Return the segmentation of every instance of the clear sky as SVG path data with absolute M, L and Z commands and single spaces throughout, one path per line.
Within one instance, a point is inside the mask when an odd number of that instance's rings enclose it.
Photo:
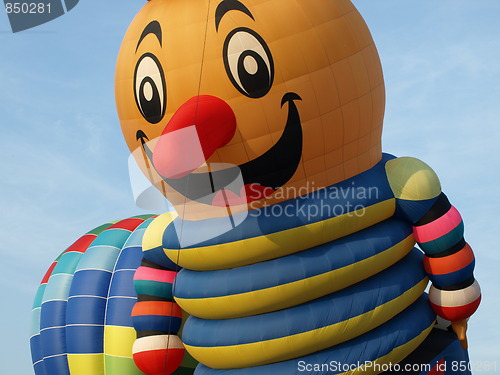
M 127 171 L 128 152 L 122 139 L 114 103 L 113 82 L 115 60 L 122 37 L 129 23 L 143 4 L 142 0 L 85 0 L 65 16 L 37 28 L 16 34 L 11 33 L 5 12 L 0 11 L 0 214 L 1 242 L 0 282 L 3 293 L 1 315 L 0 374 L 21 375 L 32 373 L 28 341 L 31 304 L 40 279 L 54 258 L 77 238 L 90 229 L 102 223 L 142 213 L 134 204 L 130 190 Z M 379 49 L 386 81 L 387 99 L 384 135 L 384 150 L 399 156 L 415 156 L 429 163 L 440 176 L 443 189 L 462 214 L 466 225 L 466 237 L 475 250 L 477 259 L 476 275 L 483 289 L 483 304 L 471 320 L 469 334 L 471 360 L 496 362 L 500 374 L 500 330 L 496 316 L 500 308 L 500 255 L 497 237 L 500 211 L 499 199 L 500 87 L 500 2 L 496 0 L 354 0 L 367 22 Z

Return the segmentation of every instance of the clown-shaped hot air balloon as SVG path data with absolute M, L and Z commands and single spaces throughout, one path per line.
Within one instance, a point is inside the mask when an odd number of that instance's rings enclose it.
M 451 321 L 465 348 L 465 320 L 477 309 L 481 292 L 473 276 L 474 255 L 463 237 L 463 220 L 442 192 L 438 178 L 428 165 L 412 157 L 398 158 L 381 152 L 381 136 L 384 108 L 384 82 L 377 52 L 367 26 L 350 1 L 246 0 L 151 0 L 130 25 L 118 57 L 116 80 L 117 107 L 125 138 L 143 171 L 176 207 L 180 217 L 165 219 L 154 236 L 163 238 L 161 247 L 142 244 L 145 258 L 163 267 L 173 262 L 183 268 L 175 280 L 174 300 L 191 315 L 184 328 L 183 344 L 200 363 L 198 374 L 294 374 L 309 369 L 318 374 L 353 371 L 381 372 L 377 366 L 402 361 L 412 353 L 415 358 L 435 343 L 425 361 L 435 364 L 442 359 L 467 358 L 456 339 L 446 351 L 434 334 L 427 342 L 437 315 Z M 152 336 L 137 341 L 137 351 L 144 353 Z M 338 369 L 310 367 L 331 362 L 346 365 Z M 429 298 L 424 292 L 429 277 L 432 282 Z M 413 248 L 416 241 L 425 254 Z
M 349 0 L 150 0 L 131 23 L 119 53 L 116 74 L 117 107 L 125 139 L 143 173 L 175 206 L 178 214 L 165 213 L 151 220 L 142 239 L 143 262 L 134 275 L 138 304 L 123 311 L 123 326 L 136 328 L 137 341 L 126 340 L 129 365 L 132 351 L 136 367 L 148 375 L 171 374 L 179 364 L 182 345 L 199 363 L 195 374 L 334 374 L 364 372 L 370 374 L 396 368 L 389 365 L 424 364 L 423 372 L 444 373 L 453 363 L 467 363 L 465 321 L 479 307 L 480 289 L 473 276 L 474 254 L 464 239 L 462 218 L 442 192 L 438 178 L 429 166 L 415 158 L 398 158 L 381 152 L 381 138 L 384 107 L 384 83 L 378 55 L 366 24 Z M 434 328 L 437 315 L 453 322 L 448 331 Z M 178 334 L 181 311 L 192 314 Z M 423 292 L 431 279 L 429 296 Z M 85 374 L 93 374 L 93 368 L 87 366 Z

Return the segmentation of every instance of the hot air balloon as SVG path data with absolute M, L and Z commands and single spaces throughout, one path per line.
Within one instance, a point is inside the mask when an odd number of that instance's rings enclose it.
M 88 375 L 108 374 L 135 375 L 143 374 L 133 361 L 133 345 L 144 324 L 144 318 L 154 319 L 155 308 L 147 307 L 147 294 L 139 295 L 146 283 L 141 280 L 142 238 L 154 217 L 149 215 L 135 217 L 97 227 L 80 238 L 64 251 L 49 268 L 38 289 L 32 312 L 32 332 L 30 341 L 35 375 L 83 374 Z M 178 375 L 192 374 L 196 363 L 189 355 L 184 356 L 182 343 L 174 347 L 176 335 L 159 335 L 158 338 L 171 338 L 169 353 L 163 353 Z M 146 281 L 149 290 L 168 290 L 169 283 Z M 181 324 L 172 322 L 165 324 L 165 332 L 178 333 Z M 160 310 L 169 314 L 170 310 L 160 306 Z
M 145 258 L 158 265 L 174 262 L 182 268 L 175 280 L 174 299 L 191 316 L 184 325 L 183 342 L 188 352 L 200 363 L 195 374 L 295 374 L 307 370 L 314 374 L 356 372 L 378 373 L 386 369 L 376 367 L 407 361 L 422 363 L 438 373 L 444 370 L 437 365 L 456 360 L 467 361 L 465 330 L 467 318 L 477 309 L 482 294 L 473 276 L 474 254 L 464 239 L 463 219 L 441 190 L 439 178 L 426 163 L 411 157 L 398 158 L 382 152 L 381 139 L 385 97 L 382 71 L 377 50 L 365 22 L 350 1 L 248 0 L 151 0 L 136 16 L 125 35 L 118 58 L 115 87 L 118 111 L 125 140 L 145 176 L 173 203 L 180 217 L 166 219 L 150 235 L 162 239 L 161 247 L 143 246 Z M 436 315 L 453 322 L 449 331 L 434 330 Z M 314 366 L 333 362 L 345 366 L 335 369 Z M 430 278 L 432 285 L 428 296 L 424 291 Z

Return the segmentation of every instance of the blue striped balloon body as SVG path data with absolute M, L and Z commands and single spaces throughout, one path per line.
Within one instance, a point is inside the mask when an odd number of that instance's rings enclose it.
M 200 225 L 206 233 L 222 219 L 208 219 L 203 223 L 174 220 L 163 231 L 163 247 L 167 255 L 183 267 L 176 279 L 175 294 L 177 303 L 191 315 L 184 327 L 183 342 L 189 353 L 200 362 L 196 374 L 261 374 L 288 375 L 296 372 L 299 361 L 326 363 L 334 360 L 348 365 L 376 361 L 384 363 L 400 361 L 421 344 L 432 329 L 435 317 L 424 293 L 428 281 L 422 263 L 422 253 L 414 247 L 415 242 L 410 223 L 394 218 L 396 204 L 395 197 L 387 179 L 385 165 L 394 156 L 384 155 L 383 159 L 373 168 L 352 178 L 318 192 L 250 212 L 240 225 L 224 234 L 200 241 L 194 245 L 182 247 L 177 228 L 182 227 L 184 236 L 197 237 Z M 342 208 L 339 213 L 317 210 L 322 207 Z M 294 208 L 295 215 L 287 215 L 287 205 Z M 371 187 L 377 192 L 371 196 L 366 193 Z M 314 216 L 308 208 L 317 208 Z M 365 194 L 357 195 L 359 187 Z

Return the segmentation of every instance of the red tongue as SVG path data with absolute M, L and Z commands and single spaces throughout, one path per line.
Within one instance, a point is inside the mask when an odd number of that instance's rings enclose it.
M 217 192 L 214 197 L 212 201 L 212 205 L 218 207 L 236 206 L 252 202 L 266 197 L 275 192 L 272 188 L 267 187 L 257 184 L 247 184 L 239 190 L 240 195 L 228 190 L 222 190 Z
M 214 96 L 205 95 L 194 97 L 185 102 L 175 113 L 163 131 L 154 149 L 153 156 L 153 163 L 156 170 L 165 178 L 182 178 L 201 166 L 219 148 L 227 144 L 233 138 L 236 128 L 236 118 L 230 106 L 222 100 Z

